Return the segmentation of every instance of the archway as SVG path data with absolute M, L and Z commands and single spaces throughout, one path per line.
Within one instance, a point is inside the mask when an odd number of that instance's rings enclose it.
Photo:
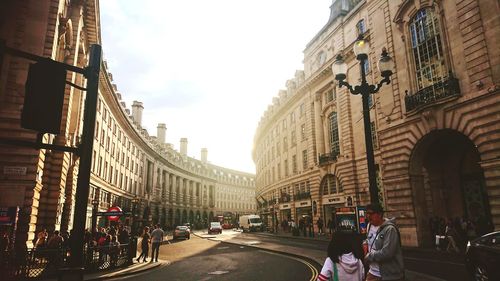
M 173 214 L 173 210 L 171 207 L 168 211 L 168 220 L 167 218 L 168 223 L 168 227 L 169 229 L 172 228 L 174 223 L 173 218 L 174 218 Z
M 194 222 L 194 213 L 191 209 L 189 212 L 189 223 L 193 224 Z
M 177 226 L 181 224 L 181 213 L 179 209 L 176 209 L 175 212 L 174 226 Z
M 188 218 L 187 216 L 187 212 L 188 211 L 184 210 L 182 212 L 182 222 L 183 224 L 187 222 Z
M 455 130 L 443 130 L 433 131 L 422 138 L 415 147 L 410 158 L 410 164 L 409 173 L 412 190 L 417 229 L 417 238 L 419 246 L 433 246 L 435 235 L 440 232 L 439 220 L 456 220 L 462 218 L 470 220 L 475 226 L 478 235 L 489 230 L 491 223 L 491 218 L 488 199 L 485 188 L 483 172 L 479 164 L 480 160 L 480 155 L 475 145 L 464 135 Z M 465 233 L 461 232 L 462 244 L 466 241 Z
M 167 213 L 165 208 L 162 208 L 161 222 L 159 223 L 161 224 L 163 229 L 167 228 L 166 227 L 167 221 Z
M 214 213 L 211 211 L 210 211 L 208 219 L 208 221 L 211 221 L 209 222 L 213 221 L 214 217 Z

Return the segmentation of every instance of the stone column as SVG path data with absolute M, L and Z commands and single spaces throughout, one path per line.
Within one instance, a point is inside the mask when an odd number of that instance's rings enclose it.
M 324 131 L 323 128 L 322 116 L 321 112 L 322 108 L 322 97 L 321 93 L 317 93 L 315 94 L 314 105 L 314 109 L 315 131 L 315 135 L 317 148 L 320 155 L 325 153 Z M 317 157 L 317 155 L 314 156 Z

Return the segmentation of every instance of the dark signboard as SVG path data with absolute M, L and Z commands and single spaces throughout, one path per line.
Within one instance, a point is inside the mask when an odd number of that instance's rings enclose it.
M 17 217 L 19 209 L 19 207 L 15 206 L 17 207 L 0 207 L 0 225 L 7 225 L 14 226 L 17 220 Z
M 335 213 L 336 220 L 337 224 L 337 230 L 344 230 L 353 231 L 361 234 L 366 233 L 367 222 L 365 216 L 365 207 L 357 206 L 359 207 L 351 206 L 346 207 L 342 207 L 336 208 Z

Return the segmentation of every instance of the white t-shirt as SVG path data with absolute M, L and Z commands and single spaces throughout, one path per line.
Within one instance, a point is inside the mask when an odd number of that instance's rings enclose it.
M 378 226 L 370 225 L 369 230 L 367 237 L 368 245 L 368 251 L 372 253 L 372 247 L 374 244 L 376 236 L 376 234 L 380 226 Z M 380 269 L 379 268 L 379 264 L 375 262 L 371 262 L 369 266 L 370 266 L 369 273 L 375 276 L 380 277 L 381 277 Z
M 162 229 L 158 228 L 154 230 L 153 230 L 151 234 L 151 241 L 152 243 L 159 242 L 163 241 L 164 233 L 164 231 Z

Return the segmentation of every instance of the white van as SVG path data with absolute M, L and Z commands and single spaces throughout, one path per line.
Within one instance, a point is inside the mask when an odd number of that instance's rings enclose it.
M 239 217 L 239 225 L 243 232 L 248 231 L 263 231 L 262 226 L 262 221 L 259 215 L 244 215 Z

